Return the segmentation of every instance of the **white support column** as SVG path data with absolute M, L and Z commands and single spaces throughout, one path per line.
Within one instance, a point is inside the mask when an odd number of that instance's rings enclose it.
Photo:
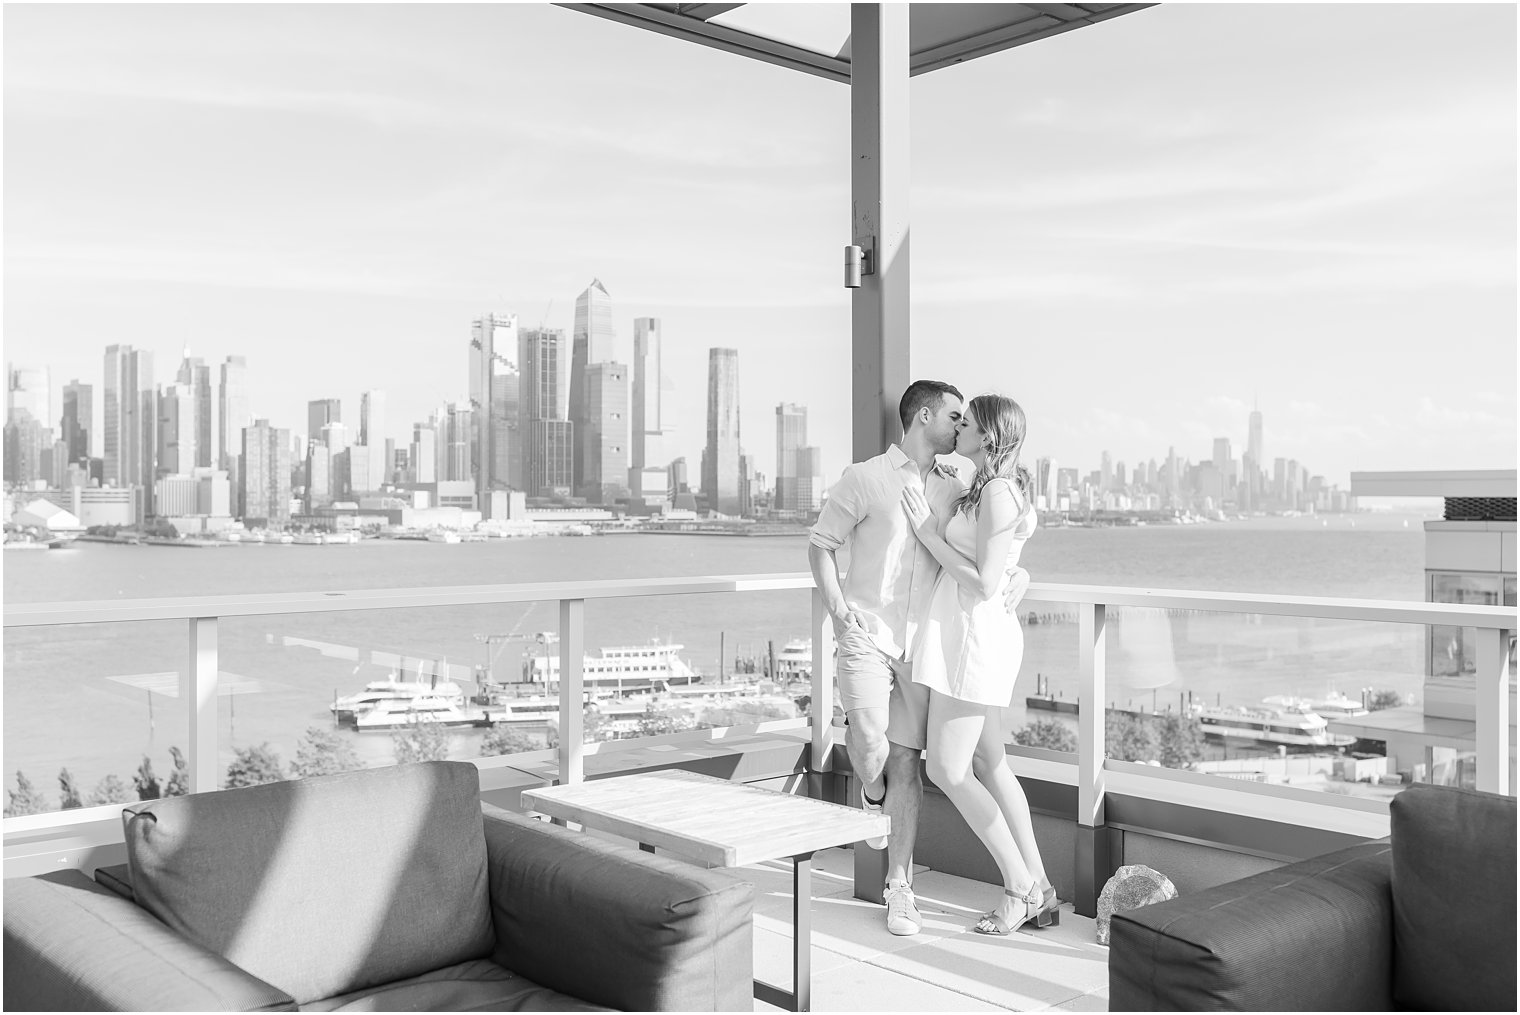
M 810 769 L 815 772 L 832 771 L 833 747 L 836 741 L 833 724 L 834 674 L 834 634 L 832 621 L 824 605 L 822 593 L 814 587 L 811 596 L 812 608 L 811 615 L 812 661 L 811 691 L 812 713 Z
M 1512 632 L 1491 628 L 1480 628 L 1476 631 L 1478 642 L 1475 697 L 1477 768 L 1477 789 L 1504 794 L 1510 793 L 1509 776 L 1511 746 L 1510 742 L 1508 648 Z
M 583 675 L 585 634 L 584 599 L 559 600 L 559 697 L 559 778 L 562 785 L 582 782 L 584 778 L 584 706 Z
M 1079 706 L 1078 725 L 1079 797 L 1077 818 L 1079 825 L 1096 828 L 1104 824 L 1104 776 L 1106 697 L 1106 606 L 1101 603 L 1084 603 L 1079 606 Z
M 188 747 L 189 789 L 192 793 L 213 791 L 219 789 L 218 738 L 218 617 L 189 619 L 189 649 L 187 665 L 181 675 L 180 697 L 188 711 L 189 742 Z
M 852 243 L 864 249 L 872 274 L 864 274 L 852 298 L 852 460 L 861 461 L 883 452 L 902 433 L 896 407 L 909 381 L 909 187 L 910 183 L 909 90 L 909 4 L 851 4 L 851 135 Z

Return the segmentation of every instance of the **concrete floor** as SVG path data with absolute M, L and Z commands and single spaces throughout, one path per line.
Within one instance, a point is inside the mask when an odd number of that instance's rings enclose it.
M 977 917 L 995 904 L 1000 888 L 922 868 L 915 873 L 915 889 L 924 922 L 923 930 L 913 937 L 896 937 L 886 932 L 884 908 L 852 898 L 852 852 L 843 848 L 821 852 L 814 857 L 811 951 L 814 1011 L 1107 1011 L 1107 949 L 1097 944 L 1095 920 L 1076 916 L 1068 904 L 1063 906 L 1060 925 L 1044 930 L 1022 930 L 1009 937 L 984 936 L 970 930 Z M 754 928 L 756 976 L 780 986 L 790 986 L 792 878 L 787 862 L 769 862 L 736 870 L 757 887 Z M 757 1000 L 755 1011 L 775 1011 L 775 1007 Z

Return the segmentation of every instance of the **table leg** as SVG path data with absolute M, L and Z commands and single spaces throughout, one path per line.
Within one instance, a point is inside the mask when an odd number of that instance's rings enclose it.
M 754 995 L 763 1001 L 793 1012 L 806 1012 L 811 1010 L 811 863 L 813 851 L 792 856 L 794 897 L 793 906 L 793 981 L 791 990 L 787 991 L 759 980 L 754 981 Z

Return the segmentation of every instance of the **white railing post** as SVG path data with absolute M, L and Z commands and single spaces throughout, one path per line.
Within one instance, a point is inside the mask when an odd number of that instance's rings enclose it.
M 1477 789 L 1506 795 L 1510 792 L 1509 779 L 1510 754 L 1509 731 L 1510 716 L 1508 660 L 1508 648 L 1511 632 L 1496 628 L 1477 628 L 1477 662 L 1475 680 L 1475 704 L 1477 767 Z
M 585 602 L 581 599 L 559 600 L 559 738 L 559 778 L 562 785 L 582 782 L 584 778 L 584 691 L 583 677 L 585 626 Z
M 187 763 L 189 770 L 189 791 L 193 793 L 213 791 L 219 789 L 218 738 L 218 617 L 200 617 L 189 620 L 189 649 L 187 665 L 181 675 L 180 698 L 188 712 L 189 742 L 187 746 Z
M 833 750 L 836 739 L 833 726 L 834 668 L 834 636 L 832 620 L 825 607 L 821 592 L 815 587 L 811 595 L 811 630 L 812 646 L 811 709 L 812 713 L 810 766 L 813 772 L 832 772 Z
M 1078 731 L 1079 795 L 1078 822 L 1089 827 L 1098 827 L 1104 823 L 1104 776 L 1106 697 L 1106 606 L 1100 602 L 1079 605 L 1079 700 Z
M 1078 802 L 1075 868 L 1076 892 L 1075 909 L 1079 915 L 1095 917 L 1098 897 L 1114 866 L 1108 831 L 1105 827 L 1105 804 L 1106 636 L 1106 605 L 1100 602 L 1078 604 L 1079 630 L 1078 746 Z

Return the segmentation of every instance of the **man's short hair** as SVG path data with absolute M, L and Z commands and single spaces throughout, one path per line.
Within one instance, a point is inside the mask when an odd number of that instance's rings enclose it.
M 933 380 L 918 380 L 911 383 L 904 393 L 900 402 L 899 415 L 904 433 L 908 430 L 912 419 L 920 409 L 926 406 L 937 412 L 941 406 L 945 395 L 953 395 L 957 400 L 964 401 L 962 394 L 956 387 L 945 382 Z

